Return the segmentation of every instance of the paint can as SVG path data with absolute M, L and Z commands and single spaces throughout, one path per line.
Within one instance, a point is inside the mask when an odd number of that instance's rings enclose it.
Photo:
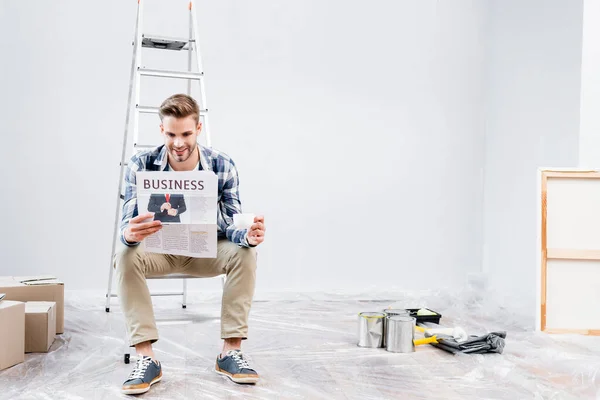
M 398 353 L 409 353 L 415 351 L 414 338 L 414 332 L 416 323 L 416 319 L 413 317 L 402 315 L 395 315 L 387 318 L 386 347 L 387 351 Z
M 409 317 L 410 315 L 409 311 L 405 309 L 384 309 L 383 311 L 386 316 L 384 320 L 384 327 L 383 342 L 381 347 L 385 348 L 386 347 L 387 339 L 387 330 L 388 318 L 391 316 L 400 315 Z
M 368 347 L 373 348 L 382 347 L 383 338 L 384 333 L 383 329 L 385 317 L 385 314 L 381 312 L 361 312 L 358 316 L 358 347 Z

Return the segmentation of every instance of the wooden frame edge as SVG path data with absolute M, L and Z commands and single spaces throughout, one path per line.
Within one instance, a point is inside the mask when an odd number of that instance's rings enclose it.
M 546 259 L 558 259 L 581 260 L 589 260 L 600 261 L 600 250 L 578 249 L 570 249 L 550 248 L 546 248 Z
M 591 170 L 589 171 L 567 171 L 547 170 L 543 170 L 542 174 L 543 174 L 544 178 L 583 178 L 596 179 L 600 178 L 600 172 Z
M 549 171 L 542 171 L 541 178 L 541 244 L 540 242 L 541 248 L 540 250 L 541 254 L 541 299 L 540 319 L 541 317 L 540 327 L 541 331 L 546 331 L 546 286 L 547 264 L 547 219 L 547 182 Z
M 598 329 L 551 329 L 542 330 L 546 333 L 553 334 L 578 334 L 594 336 L 600 336 L 600 330 Z

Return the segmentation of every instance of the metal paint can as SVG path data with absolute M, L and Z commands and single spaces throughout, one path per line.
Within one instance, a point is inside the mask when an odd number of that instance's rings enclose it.
M 415 351 L 414 338 L 414 332 L 416 323 L 416 319 L 413 317 L 401 315 L 387 317 L 386 348 L 387 351 L 398 353 L 407 353 Z
M 358 346 L 363 347 L 368 347 L 373 348 L 382 347 L 384 335 L 383 325 L 384 327 L 385 314 L 381 312 L 361 312 L 358 316 Z
M 410 315 L 409 311 L 405 309 L 384 309 L 383 311 L 386 316 L 384 320 L 384 331 L 382 347 L 384 348 L 386 347 L 387 339 L 387 330 L 388 318 L 391 316 L 400 315 L 409 317 Z

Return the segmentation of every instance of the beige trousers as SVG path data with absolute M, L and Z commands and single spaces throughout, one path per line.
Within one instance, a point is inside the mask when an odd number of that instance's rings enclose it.
M 131 347 L 146 340 L 153 343 L 159 340 L 150 293 L 146 281 L 146 277 L 161 276 L 172 273 L 182 273 L 202 277 L 213 277 L 226 273 L 226 281 L 223 291 L 221 313 L 221 338 L 247 338 L 249 313 L 255 288 L 256 268 L 256 249 L 238 246 L 226 239 L 219 239 L 217 246 L 217 258 L 195 258 L 144 252 L 140 246 L 129 247 L 119 242 L 119 246 L 115 258 L 115 263 L 117 282 L 117 293 L 125 319 Z

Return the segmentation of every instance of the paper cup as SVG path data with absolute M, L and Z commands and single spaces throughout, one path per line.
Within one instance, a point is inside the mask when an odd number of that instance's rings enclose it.
M 249 229 L 254 222 L 255 215 L 250 213 L 243 213 L 241 214 L 234 214 L 233 217 L 234 224 L 237 229 Z

